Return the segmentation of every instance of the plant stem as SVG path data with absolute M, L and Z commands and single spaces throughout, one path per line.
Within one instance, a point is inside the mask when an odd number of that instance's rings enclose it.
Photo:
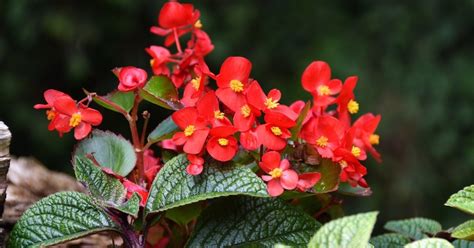
M 126 119 L 128 120 L 131 132 L 133 145 L 136 153 L 137 159 L 138 181 L 138 185 L 142 185 L 144 181 L 144 174 L 143 153 L 143 149 L 142 145 L 140 141 L 140 138 L 137 127 L 137 121 L 139 102 L 140 104 L 141 99 L 138 93 L 139 92 L 135 92 L 135 96 L 134 105 L 131 112 L 131 116 L 130 117 Z
M 180 44 L 178 35 L 177 30 L 176 28 L 173 28 L 173 32 L 175 41 L 179 54 L 183 54 L 182 53 L 181 45 Z
M 149 119 L 151 114 L 147 111 L 145 110 L 142 114 L 142 116 L 144 120 L 144 124 L 142 130 L 141 138 L 140 141 L 142 147 L 144 146 L 145 138 L 148 125 Z M 143 149 L 144 151 L 147 149 Z

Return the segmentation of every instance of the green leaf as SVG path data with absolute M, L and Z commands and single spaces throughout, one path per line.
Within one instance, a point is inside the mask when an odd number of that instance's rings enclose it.
M 428 239 L 424 239 L 413 242 L 406 245 L 405 244 L 405 248 L 454 248 L 454 246 L 452 244 L 445 240 L 440 238 L 426 238 Z
M 369 213 L 358 214 L 345 217 L 328 222 L 320 228 L 312 238 L 307 247 L 314 248 L 349 247 L 367 247 L 369 239 L 375 223 L 378 212 L 367 212 Z
M 406 236 L 415 240 L 422 239 L 428 237 L 427 233 L 431 236 L 441 231 L 442 229 L 441 225 L 437 222 L 433 220 L 424 218 L 410 218 L 412 219 L 407 219 L 394 221 L 390 221 L 385 224 L 384 228 L 390 231 L 396 232 Z
M 176 223 L 182 226 L 184 226 L 194 219 L 195 219 L 201 214 L 202 210 L 202 205 L 199 203 L 193 203 L 195 204 L 190 204 L 167 210 L 165 216 L 166 218 L 170 219 Z
M 296 121 L 296 125 L 291 130 L 291 138 L 292 140 L 296 140 L 297 139 L 302 127 L 303 122 L 306 117 L 308 113 L 311 108 L 311 103 L 309 100 L 305 105 L 301 112 Z
M 340 183 L 338 188 L 337 192 L 344 195 L 355 196 L 359 196 L 364 197 L 372 195 L 372 191 L 370 187 L 366 188 L 360 187 L 361 186 L 352 187 L 350 184 L 346 183 Z
M 470 220 L 456 227 L 452 232 L 452 237 L 465 240 L 474 241 L 474 220 Z
M 173 135 L 178 129 L 177 125 L 174 122 L 171 117 L 170 115 L 169 117 L 164 120 L 149 134 L 148 138 L 148 142 L 152 142 L 153 143 L 161 141 L 167 139 L 171 138 Z
M 132 216 L 136 218 L 138 217 L 138 215 L 140 204 L 141 198 L 137 193 L 133 193 L 132 197 L 126 202 L 120 205 L 121 206 L 116 206 L 115 209 Z
M 227 168 L 222 164 L 214 161 L 210 163 L 205 163 L 203 172 L 197 176 L 190 175 L 186 172 L 186 168 L 189 163 L 185 154 L 181 154 L 168 161 L 160 171 L 156 177 L 151 187 L 146 207 L 146 213 L 158 212 L 207 199 L 232 195 L 248 195 L 260 197 L 268 197 L 266 186 L 261 179 L 254 174 L 250 169 L 243 167 L 237 167 Z
M 241 196 L 220 199 L 205 210 L 196 223 L 195 229 L 187 243 L 187 247 L 271 247 L 276 244 L 287 245 L 294 247 L 305 247 L 311 236 L 321 225 L 310 216 L 302 211 L 291 206 L 278 199 L 245 197 Z
M 331 161 L 332 160 L 323 159 L 315 171 L 321 173 L 321 178 L 318 182 L 314 187 L 315 192 L 320 193 L 325 193 L 334 191 L 338 189 L 340 173 L 341 171 L 341 167 L 337 164 Z
M 119 232 L 119 227 L 102 209 L 93 204 L 92 198 L 81 193 L 75 192 L 60 192 L 47 197 L 39 201 L 26 211 L 15 225 L 8 241 L 8 247 L 42 247 L 52 245 L 79 238 L 94 233 L 109 230 Z
M 388 233 L 382 235 L 376 236 L 370 239 L 370 243 L 375 246 L 373 247 L 380 248 L 400 248 L 409 243 L 410 243 L 411 240 L 407 237 L 403 235 L 396 233 Z
M 456 240 L 452 242 L 452 245 L 456 248 L 474 248 L 474 242 L 463 240 Z
M 146 100 L 152 103 L 157 105 L 168 109 L 175 110 L 182 108 L 182 104 L 179 101 L 178 94 L 176 89 L 174 85 L 168 77 L 162 76 L 153 76 L 146 84 L 143 89 L 140 89 L 140 95 Z
M 450 196 L 449 200 L 444 204 L 447 206 L 453 207 L 470 214 L 474 215 L 474 185 L 470 185 L 472 186 L 465 187 L 465 188 Z
M 93 96 L 93 100 L 98 104 L 108 109 L 121 113 L 128 113 L 133 108 L 135 96 L 133 92 L 128 92 L 114 91 L 104 96 Z
M 83 140 L 79 142 L 74 152 L 74 156 L 84 156 L 90 154 L 92 154 L 100 166 L 109 168 L 116 173 L 122 176 L 127 176 L 132 171 L 135 166 L 137 158 L 133 147 L 130 142 L 122 137 L 112 133 L 101 131 L 96 129 L 92 133 L 92 137 Z

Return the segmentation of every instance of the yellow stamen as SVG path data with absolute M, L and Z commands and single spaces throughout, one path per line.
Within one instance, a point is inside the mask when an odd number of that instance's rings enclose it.
M 266 98 L 265 103 L 264 101 L 265 106 L 269 109 L 273 109 L 277 107 L 279 104 L 277 100 L 273 100 L 270 96 L 270 98 Z
M 324 136 L 320 136 L 316 141 L 316 145 L 322 148 L 326 147 L 328 144 L 328 138 Z
M 352 114 L 353 114 L 357 113 L 359 109 L 359 105 L 358 102 L 354 101 L 355 100 L 350 100 L 348 104 L 347 105 L 348 111 Z
M 155 62 L 155 60 L 154 59 L 150 59 L 150 66 L 153 67 Z
M 233 91 L 238 93 L 243 91 L 243 87 L 244 87 L 243 83 L 241 81 L 237 80 L 236 81 L 235 79 L 230 81 L 230 87 Z
M 340 164 L 342 168 L 344 168 L 348 166 L 347 162 L 344 160 L 342 160 L 338 163 Z
M 186 127 L 184 131 L 185 136 L 187 137 L 191 136 L 194 132 L 195 131 L 195 127 L 194 125 L 190 125 Z
M 191 83 L 193 87 L 195 90 L 199 90 L 200 86 L 201 77 L 197 77 L 199 78 L 193 78 L 191 81 Z
M 215 112 L 214 110 L 214 115 L 215 119 L 222 120 L 226 117 L 225 116 L 224 113 L 218 110 L 216 110 Z
M 359 147 L 353 146 L 351 150 L 351 152 L 355 157 L 359 157 L 361 154 L 361 149 Z
M 282 175 L 282 171 L 283 173 L 282 169 L 278 168 L 276 168 L 269 172 L 269 173 L 272 177 L 273 178 L 280 178 Z
M 74 113 L 71 117 L 69 123 L 69 124 L 71 127 L 75 127 L 79 125 L 82 119 L 82 117 L 80 113 Z
M 251 109 L 250 108 L 247 104 L 241 107 L 241 113 L 245 119 L 246 118 L 249 117 L 251 113 Z
M 53 120 L 55 118 L 56 114 L 57 113 L 53 110 L 48 110 L 46 111 L 47 119 L 49 120 Z
M 282 135 L 282 132 L 280 128 L 275 126 L 273 126 L 272 128 L 271 126 L 271 131 L 274 135 L 278 136 Z
M 379 143 L 380 136 L 376 134 L 372 134 L 369 136 L 369 140 L 370 144 L 374 145 L 378 145 Z
M 229 140 L 225 138 L 219 138 L 218 141 L 219 145 L 223 146 L 227 146 L 229 142 Z
M 326 96 L 330 94 L 330 89 L 329 87 L 325 85 L 320 85 L 322 86 L 319 86 L 317 90 L 320 96 Z
M 194 27 L 199 29 L 203 27 L 203 26 L 200 20 L 197 20 L 194 25 Z

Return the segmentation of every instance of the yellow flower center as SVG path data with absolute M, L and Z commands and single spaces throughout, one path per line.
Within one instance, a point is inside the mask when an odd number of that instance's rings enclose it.
M 150 66 L 153 67 L 155 63 L 155 60 L 154 59 L 150 59 Z
M 273 100 L 270 96 L 270 98 L 266 98 L 265 103 L 264 101 L 265 106 L 269 109 L 273 109 L 277 107 L 279 104 L 277 100 Z
M 52 110 L 48 110 L 46 111 L 47 119 L 49 120 L 53 120 L 55 118 L 56 114 L 56 112 Z
M 326 147 L 328 144 L 328 138 L 324 136 L 320 136 L 316 141 L 316 145 L 322 148 Z
M 225 138 L 219 138 L 218 141 L 219 145 L 223 146 L 227 146 L 229 144 L 229 140 Z
M 379 143 L 380 136 L 376 134 L 372 134 L 369 136 L 369 140 L 370 144 L 374 145 L 378 145 Z
M 195 90 L 199 90 L 200 86 L 201 77 L 197 77 L 199 78 L 193 78 L 191 81 L 192 86 Z
M 242 116 L 246 118 L 250 116 L 251 112 L 251 109 L 250 108 L 247 104 L 241 107 L 241 114 L 244 115 Z
M 282 135 L 282 132 L 280 128 L 275 126 L 273 126 L 272 128 L 271 126 L 271 131 L 274 135 L 278 136 Z
M 342 160 L 338 163 L 340 164 L 342 168 L 344 168 L 348 166 L 347 162 L 344 160 Z
M 320 96 L 326 96 L 330 94 L 330 90 L 328 86 L 324 85 L 320 85 L 322 86 L 319 86 L 317 90 Z
M 273 178 L 280 178 L 282 175 L 282 171 L 283 173 L 282 169 L 278 168 L 276 168 L 269 172 L 269 173 L 272 177 Z
M 230 81 L 230 87 L 233 91 L 238 93 L 243 91 L 243 87 L 244 87 L 243 83 L 241 81 L 237 80 L 236 81 L 235 79 Z
M 82 117 L 80 113 L 74 113 L 71 117 L 69 123 L 69 124 L 71 127 L 75 127 L 78 126 L 82 119 Z
M 200 20 L 197 20 L 194 25 L 194 27 L 199 29 L 203 27 L 203 26 Z
M 193 134 L 195 130 L 195 126 L 193 125 L 189 125 L 185 128 L 184 133 L 186 137 L 188 137 L 192 135 Z
M 352 100 L 351 99 L 347 105 L 348 111 L 352 114 L 353 114 L 357 113 L 359 109 L 359 105 L 356 101 Z
M 215 112 L 214 110 L 214 115 L 215 119 L 222 120 L 226 117 L 225 116 L 224 113 L 218 110 L 216 110 Z
M 355 157 L 359 157 L 361 154 L 361 149 L 359 147 L 355 146 L 353 146 L 351 150 L 351 152 Z

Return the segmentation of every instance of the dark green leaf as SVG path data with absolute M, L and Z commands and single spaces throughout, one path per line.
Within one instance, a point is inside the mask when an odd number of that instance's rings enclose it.
M 200 203 L 193 203 L 195 204 L 190 204 L 175 208 L 167 210 L 165 216 L 166 218 L 170 219 L 180 225 L 183 226 L 187 224 L 194 219 L 195 219 L 199 216 L 202 211 L 202 204 Z
M 452 231 L 452 237 L 465 240 L 474 241 L 474 220 L 469 220 L 458 226 Z
M 15 225 L 8 241 L 8 247 L 42 247 L 52 245 L 79 238 L 94 233 L 104 231 L 118 231 L 118 226 L 103 210 L 95 205 L 90 197 L 78 192 L 61 192 L 47 197 L 39 201 L 26 211 Z
M 161 141 L 167 139 L 171 138 L 174 133 L 178 130 L 178 128 L 172 119 L 170 115 L 169 117 L 164 120 L 149 134 L 148 138 L 148 142 L 152 142 L 153 143 Z
M 370 239 L 370 243 L 376 248 L 401 248 L 405 245 L 409 243 L 411 240 L 407 237 L 400 234 L 394 233 L 387 233 L 389 234 L 385 234 L 377 236 L 376 236 Z
M 196 224 L 195 229 L 188 242 L 186 247 L 272 247 L 276 244 L 289 245 L 292 247 L 305 247 L 312 234 L 320 227 L 320 224 L 304 212 L 286 204 L 282 201 L 278 199 L 245 197 L 240 196 L 220 199 L 205 210 Z
M 135 96 L 133 92 L 128 92 L 114 91 L 105 96 L 99 96 L 97 95 L 93 97 L 93 100 L 98 104 L 108 109 L 121 113 L 128 113 L 133 108 Z
M 133 194 L 130 199 L 126 202 L 119 206 L 116 206 L 115 209 L 132 216 L 136 218 L 137 218 L 139 210 L 141 198 L 140 197 L 137 193 L 133 193 Z
M 157 105 L 168 109 L 175 110 L 182 108 L 182 104 L 179 101 L 178 94 L 176 89 L 174 85 L 168 77 L 162 76 L 153 76 L 147 83 L 144 88 L 140 90 L 140 95 L 146 100 Z
M 109 132 L 100 131 L 96 129 L 92 133 L 92 137 L 85 139 L 78 143 L 73 156 L 82 156 L 92 154 L 94 158 L 99 164 L 101 166 L 109 168 L 116 173 L 122 176 L 126 176 L 134 169 L 136 162 L 136 155 L 133 147 L 130 142 L 122 137 Z
M 474 215 L 474 185 L 472 185 L 467 187 L 452 195 L 451 196 L 445 204 L 447 206 L 453 207 L 472 215 Z
M 446 240 L 439 238 L 428 238 L 420 240 L 405 245 L 405 248 L 454 248 L 454 246 Z
M 407 219 L 394 221 L 390 221 L 385 224 L 384 228 L 390 231 L 396 232 L 400 234 L 404 235 L 412 239 L 417 240 L 422 239 L 428 237 L 427 233 L 431 236 L 441 231 L 442 229 L 441 225 L 437 222 L 433 220 L 424 218 L 410 218 L 412 219 Z
M 308 113 L 311 108 L 311 103 L 309 100 L 305 105 L 301 112 L 296 121 L 296 126 L 291 129 L 291 138 L 292 140 L 296 140 L 297 139 L 302 127 L 303 122 L 306 117 Z
M 308 245 L 311 248 L 321 248 L 344 247 L 367 247 L 369 239 L 375 223 L 378 212 L 367 212 L 369 213 L 358 214 L 345 217 L 331 221 L 322 226 L 311 239 Z
M 185 169 L 189 163 L 185 154 L 181 154 L 168 161 L 160 171 L 152 184 L 146 207 L 146 212 L 150 213 L 157 212 L 211 198 L 233 195 L 248 195 L 260 197 L 267 197 L 266 185 L 250 169 L 242 167 L 233 167 L 229 168 L 220 163 L 215 162 L 205 163 L 203 172 L 197 176 L 189 175 Z
M 341 169 L 340 165 L 337 164 L 327 159 L 323 159 L 319 165 L 317 167 L 316 172 L 320 172 L 321 174 L 321 178 L 318 182 L 314 187 L 315 192 L 320 193 L 325 193 L 334 191 L 338 189 L 339 180 Z

